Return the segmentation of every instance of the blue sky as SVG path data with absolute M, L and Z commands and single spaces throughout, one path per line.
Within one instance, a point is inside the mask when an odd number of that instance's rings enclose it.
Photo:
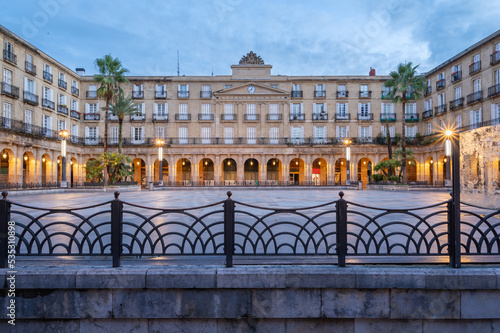
M 486 0 L 465 1 L 457 0 L 415 1 L 391 0 L 363 1 L 359 0 L 341 1 L 312 0 L 306 1 L 217 0 L 149 1 L 63 0 L 3 1 L 0 16 L 0 24 L 17 34 L 70 68 L 83 67 L 89 75 L 96 72 L 94 60 L 108 53 L 119 58 L 132 75 L 155 75 L 168 76 L 177 74 L 177 50 L 179 51 L 181 75 L 212 75 L 231 74 L 230 65 L 237 64 L 241 57 L 252 50 L 262 57 L 267 64 L 273 65 L 272 74 L 293 75 L 367 75 L 370 67 L 376 68 L 378 74 L 388 74 L 399 62 L 410 61 L 419 65 L 422 72 L 429 70 L 500 28 L 500 1 Z

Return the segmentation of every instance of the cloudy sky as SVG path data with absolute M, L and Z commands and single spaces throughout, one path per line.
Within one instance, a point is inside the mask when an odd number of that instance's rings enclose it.
M 361 1 L 293 0 L 194 0 L 172 1 L 150 0 L 146 1 L 116 0 L 37 0 L 5 1 L 1 5 L 0 24 L 17 34 L 70 68 L 84 67 L 89 75 L 96 72 L 94 60 L 108 53 L 119 58 L 132 75 L 155 75 L 168 76 L 177 74 L 177 50 L 180 55 L 180 75 L 230 75 L 230 65 L 237 64 L 241 57 L 252 50 L 262 57 L 267 64 L 273 65 L 272 74 L 293 75 L 367 75 L 370 67 L 376 68 L 378 74 L 388 74 L 399 62 L 410 61 L 419 65 L 422 72 L 429 70 L 500 28 L 500 1 L 494 0 L 463 1 L 459 0 L 412 1 L 394 0 Z

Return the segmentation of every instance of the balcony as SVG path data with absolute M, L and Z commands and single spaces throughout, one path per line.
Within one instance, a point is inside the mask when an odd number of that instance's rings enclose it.
M 337 91 L 337 98 L 348 98 L 349 92 L 350 91 Z
M 474 92 L 474 93 L 467 96 L 467 105 L 482 101 L 483 95 L 483 91 L 481 90 L 482 91 Z
M 359 91 L 359 98 L 371 98 L 372 91 Z
M 199 113 L 198 116 L 198 121 L 213 122 L 215 118 L 215 115 L 212 113 Z
M 25 63 L 25 68 L 26 72 L 32 75 L 36 76 L 36 66 L 33 64 L 27 61 Z
M 15 65 L 17 65 L 17 55 L 4 49 L 3 56 L 4 56 L 4 60 L 11 63 Z
M 447 108 L 446 104 L 444 104 L 442 105 L 436 106 L 435 109 L 435 114 L 436 116 L 441 115 L 447 112 Z
M 221 117 L 221 121 L 236 121 L 237 119 L 237 115 L 233 113 L 234 114 L 222 114 Z
M 43 71 L 43 79 L 48 81 L 53 82 L 53 75 L 50 73 L 46 71 Z
M 81 119 L 81 115 L 78 111 L 74 110 L 71 110 L 70 113 L 70 117 L 80 120 Z
M 84 113 L 84 120 L 95 121 L 99 121 L 100 119 L 100 114 L 98 113 Z
M 144 91 L 132 91 L 132 98 L 136 99 L 140 99 L 144 98 Z
M 314 97 L 317 98 L 326 98 L 326 91 L 322 90 L 318 90 L 320 91 L 314 91 Z
M 19 88 L 8 83 L 2 82 L 1 83 L 1 94 L 9 96 L 13 98 L 19 98 Z
M 380 116 L 380 122 L 383 123 L 389 123 L 396 122 L 396 114 L 394 113 L 382 113 Z
M 44 98 L 42 100 L 42 107 L 45 107 L 50 109 L 55 110 L 55 104 L 54 102 Z
M 431 86 L 427 86 L 427 90 L 426 88 L 424 92 L 424 97 L 428 96 L 428 95 L 432 94 L 432 88 Z
M 67 88 L 67 82 L 61 79 L 59 79 L 58 82 L 58 86 L 61 88 L 66 90 Z
M 458 81 L 462 79 L 462 71 L 458 71 L 451 74 L 451 82 L 453 83 Z
M 328 114 L 326 112 L 322 112 L 320 113 L 313 113 L 312 116 L 312 121 L 315 122 L 323 122 L 328 121 Z
M 210 91 L 200 91 L 200 98 L 211 98 L 212 96 L 212 92 Z
M 289 121 L 292 122 L 301 122 L 305 121 L 305 114 L 301 113 L 303 114 L 290 114 Z
M 266 120 L 269 122 L 278 121 L 282 121 L 282 114 L 278 114 L 274 113 L 272 114 L 267 114 L 266 116 Z
M 436 89 L 437 91 L 443 89 L 446 85 L 446 81 L 445 79 L 441 79 L 436 82 Z
M 358 120 L 361 121 L 372 121 L 373 119 L 373 113 L 365 113 L 361 112 L 363 113 L 358 113 Z
M 178 121 L 191 121 L 191 114 L 181 114 L 177 113 L 179 114 L 175 114 L 175 120 Z
M 405 122 L 412 123 L 420 122 L 419 121 L 419 115 L 416 113 L 405 113 Z
M 462 97 L 453 101 L 450 101 L 450 110 L 452 111 L 463 107 L 464 105 L 464 98 Z
M 38 99 L 38 95 L 36 95 L 30 92 L 24 91 L 23 97 L 23 101 L 31 105 L 36 106 L 39 104 Z
M 260 121 L 260 114 L 244 114 L 244 121 L 247 122 L 256 122 Z
M 346 113 L 336 113 L 335 116 L 335 120 L 338 121 L 350 121 L 350 114 Z
M 155 91 L 155 98 L 160 99 L 166 99 L 167 97 L 167 92 L 165 91 Z
M 141 113 L 137 114 L 134 114 L 130 115 L 130 120 L 131 122 L 136 121 L 145 121 L 145 114 Z
M 93 91 L 95 90 L 91 91 L 86 91 L 86 98 L 90 98 L 94 99 L 97 98 L 97 91 Z
M 112 113 L 109 113 L 108 116 L 108 121 L 119 121 L 118 116 Z
M 488 98 L 490 98 L 496 96 L 500 94 L 500 84 L 498 84 L 494 86 L 488 88 Z
M 153 122 L 168 122 L 168 114 L 160 114 L 154 113 L 153 116 Z
M 79 95 L 79 89 L 76 87 L 72 86 L 71 93 L 74 95 L 78 97 Z
M 67 115 L 69 114 L 69 110 L 67 106 L 63 105 L 58 105 L 57 109 L 58 113 L 65 114 L 63 115 Z
M 381 99 L 386 99 L 388 95 L 390 92 L 391 91 L 386 90 L 382 90 L 381 93 Z
M 492 52 L 494 53 L 490 55 L 490 64 L 493 65 L 494 65 L 500 62 L 500 52 L 498 51 L 494 51 L 496 52 Z
M 422 114 L 423 121 L 424 120 L 430 118 L 433 116 L 433 110 L 425 110 Z
M 303 96 L 303 91 L 301 90 L 293 90 L 295 91 L 291 91 L 291 97 L 294 98 L 302 98 Z
M 178 91 L 177 96 L 179 98 L 189 98 L 189 91 Z
M 475 74 L 479 72 L 481 68 L 481 63 L 479 60 L 478 62 L 472 63 L 469 67 L 469 75 L 471 75 Z

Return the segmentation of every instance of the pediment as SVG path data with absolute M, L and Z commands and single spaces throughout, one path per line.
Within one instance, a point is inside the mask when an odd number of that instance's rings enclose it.
M 247 82 L 249 83 L 242 84 L 235 86 L 227 88 L 222 89 L 214 92 L 214 95 L 240 95 L 238 96 L 245 95 L 251 96 L 274 95 L 289 95 L 290 93 L 289 91 L 277 88 L 271 87 L 267 85 L 251 82 Z M 255 87 L 255 92 L 251 93 L 248 90 L 250 86 Z

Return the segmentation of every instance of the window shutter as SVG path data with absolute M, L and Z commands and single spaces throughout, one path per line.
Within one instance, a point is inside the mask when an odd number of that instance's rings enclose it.
M 479 108 L 479 112 L 478 110 L 479 114 L 479 123 L 483 122 L 482 121 L 482 108 Z
M 471 110 L 470 113 L 470 125 L 475 124 L 474 119 L 474 111 Z
M 358 103 L 358 114 L 362 113 L 361 112 L 361 103 Z
M 99 135 L 99 127 L 96 127 L 96 138 L 98 141 Z
M 368 105 L 368 114 L 371 114 L 371 103 L 367 103 Z
M 317 113 L 316 112 L 316 103 L 313 103 L 313 114 Z
M 182 90 L 181 89 L 180 86 L 182 85 L 178 84 L 178 91 Z
M 339 107 L 340 109 L 339 104 L 339 103 L 336 103 L 336 112 L 339 113 Z
M 347 101 L 345 104 L 345 110 L 346 116 L 349 112 L 349 108 L 348 107 L 349 105 Z
M 385 112 L 385 103 L 381 103 L 381 114 L 384 114 Z
M 89 113 L 89 103 L 85 103 L 85 113 Z
M 339 138 L 340 137 L 339 126 L 336 126 L 336 138 Z
M 381 128 L 381 132 L 382 136 L 386 137 L 384 136 L 386 136 L 386 131 L 385 133 L 386 129 L 384 125 L 382 125 Z
M 141 141 L 144 141 L 144 134 L 145 130 L 143 125 L 141 128 Z
M 165 103 L 165 114 L 168 115 L 168 103 Z
M 24 90 L 27 91 L 28 91 L 28 80 L 25 76 L 24 81 Z
M 346 126 L 346 137 L 350 137 L 350 126 Z
M 304 107 L 302 102 L 300 105 L 301 105 L 300 108 L 300 112 L 301 114 L 306 113 L 304 111 Z
M 89 136 L 89 127 L 85 127 L 85 139 L 86 143 L 87 143 Z
M 96 106 L 96 113 L 99 114 L 100 112 L 99 103 L 97 103 Z
M 492 121 L 498 118 L 498 117 L 496 113 L 497 107 L 497 105 L 496 104 L 492 104 L 491 107 L 491 116 L 490 120 L 491 119 L 493 124 L 495 124 L 498 122 L 494 122 Z
M 369 133 L 368 133 L 370 138 L 372 138 L 372 126 L 369 126 Z
M 154 103 L 154 114 L 157 114 L 158 112 L 158 104 L 156 103 Z
M 186 87 L 186 91 L 189 92 L 189 84 L 187 84 Z
M 300 129 L 301 140 L 305 139 L 304 138 L 304 129 L 303 125 Z
M 357 134 L 358 138 L 361 137 L 361 126 L 358 126 L 358 136 Z
M 145 103 L 142 103 L 142 111 L 141 109 L 142 112 L 143 117 L 145 114 Z
M 327 113 L 327 103 L 323 103 L 324 105 L 324 112 Z
M 414 126 L 413 129 L 413 134 L 415 137 L 418 132 L 418 126 Z
M 134 138 L 135 128 L 134 126 L 131 126 L 131 141 L 134 142 Z
M 323 137 L 326 141 L 327 137 L 327 126 L 323 126 Z

